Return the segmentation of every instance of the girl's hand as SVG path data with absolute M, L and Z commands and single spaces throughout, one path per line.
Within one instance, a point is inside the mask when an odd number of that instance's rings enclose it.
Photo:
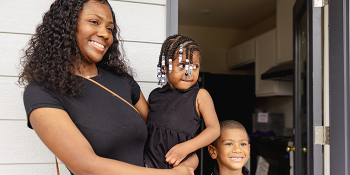
M 173 168 L 173 170 L 174 170 L 178 173 L 176 174 L 186 175 L 184 174 L 189 174 L 194 175 L 194 170 L 193 168 L 182 165 L 180 165 L 178 166 Z
M 188 155 L 185 148 L 183 144 L 178 144 L 174 146 L 168 151 L 168 152 L 165 156 L 167 162 L 174 167 L 178 166 L 184 158 Z

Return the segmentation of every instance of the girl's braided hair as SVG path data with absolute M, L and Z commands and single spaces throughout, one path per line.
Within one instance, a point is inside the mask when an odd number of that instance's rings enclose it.
M 175 35 L 169 36 L 164 42 L 162 46 L 159 58 L 159 60 L 158 64 L 162 65 L 161 64 L 162 58 L 162 54 L 166 55 L 165 56 L 166 66 L 167 68 L 169 65 L 169 59 L 175 60 L 174 56 L 178 50 L 178 49 L 181 43 L 182 44 L 185 52 L 186 54 L 184 58 L 184 59 L 188 58 L 189 55 L 191 57 L 188 59 L 192 60 L 194 51 L 198 51 L 201 55 L 201 53 L 200 49 L 198 45 L 193 39 L 188 36 L 177 34 Z
M 120 34 L 120 30 L 116 24 L 115 15 L 110 5 L 107 0 L 56 0 L 51 6 L 48 12 L 44 14 L 42 23 L 37 26 L 36 31 L 28 43 L 29 47 L 24 51 L 24 55 L 21 59 L 21 66 L 24 70 L 20 73 L 18 81 L 19 85 L 27 86 L 30 82 L 34 81 L 52 90 L 61 92 L 61 94 L 73 96 L 80 95 L 85 86 L 84 79 L 75 75 L 75 69 L 74 62 L 81 62 L 82 57 L 76 41 L 75 34 L 77 31 L 77 21 L 84 4 L 89 1 L 95 1 L 107 5 L 111 11 L 115 26 L 112 32 L 113 38 L 113 43 L 101 60 L 97 65 L 112 72 L 120 74 L 128 74 L 132 75 L 132 70 L 127 63 L 128 61 L 124 59 L 123 49 Z

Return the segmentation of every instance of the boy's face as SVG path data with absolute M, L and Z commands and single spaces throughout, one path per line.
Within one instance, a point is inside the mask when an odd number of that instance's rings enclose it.
M 250 152 L 250 146 L 247 134 L 246 132 L 238 129 L 230 129 L 222 132 L 219 139 L 216 147 L 209 145 L 208 149 L 210 154 L 213 159 L 217 159 L 220 171 L 224 171 L 222 170 L 226 169 L 229 171 L 236 170 L 241 170 L 244 165 L 248 160 L 250 156 L 249 154 Z

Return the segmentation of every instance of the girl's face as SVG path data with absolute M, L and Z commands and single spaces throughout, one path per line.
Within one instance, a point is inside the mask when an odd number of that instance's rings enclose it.
M 111 11 L 107 5 L 92 0 L 85 3 L 83 6 L 82 10 L 79 15 L 77 23 L 77 31 L 75 35 L 78 46 L 81 52 L 82 57 L 83 57 L 86 64 L 94 64 L 102 60 L 103 56 L 107 51 L 110 46 L 112 45 L 113 41 L 113 37 L 112 32 L 114 25 Z
M 180 64 L 178 59 L 179 55 L 178 49 L 174 55 L 175 60 L 172 61 L 172 73 L 168 73 L 168 68 L 165 70 L 167 75 L 169 85 L 173 88 L 179 89 L 182 90 L 188 89 L 196 83 L 198 79 L 199 74 L 200 62 L 200 54 L 198 51 L 194 51 L 192 59 L 193 63 L 192 76 L 188 76 L 186 79 L 185 72 L 185 64 L 186 58 L 185 49 L 183 52 L 183 56 L 182 61 Z M 190 68 L 190 64 L 189 62 L 189 66 Z

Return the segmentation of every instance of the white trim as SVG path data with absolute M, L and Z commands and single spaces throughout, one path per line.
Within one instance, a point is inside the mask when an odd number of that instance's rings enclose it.
M 329 21 L 329 12 L 328 8 L 329 6 L 328 4 L 324 6 L 324 47 L 323 52 L 324 50 L 323 70 L 323 96 L 324 120 L 323 118 L 324 123 L 324 127 L 330 126 L 329 105 L 329 27 L 328 29 Z M 330 145 L 324 145 L 324 159 L 323 157 L 324 163 L 323 161 L 324 167 L 323 174 L 326 175 L 330 175 Z
M 167 37 L 178 33 L 178 0 L 167 0 L 166 3 L 166 23 L 166 35 Z

